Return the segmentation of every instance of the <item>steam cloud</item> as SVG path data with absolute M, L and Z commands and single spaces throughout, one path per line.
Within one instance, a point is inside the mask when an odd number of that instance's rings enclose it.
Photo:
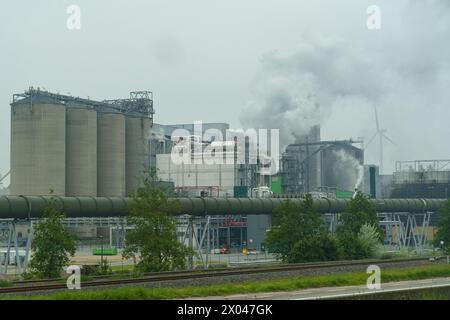
M 338 183 L 341 184 L 339 187 L 345 190 L 349 190 L 360 189 L 363 180 L 364 174 L 364 167 L 354 157 L 343 150 L 339 150 L 334 152 L 335 156 L 340 160 L 335 163 L 335 169 L 334 167 L 335 174 L 339 176 L 337 180 Z
M 442 149 L 442 145 L 448 145 L 450 128 L 442 118 L 450 100 L 450 41 L 448 41 L 450 26 L 450 5 L 448 1 L 426 0 L 395 2 L 396 14 L 384 15 L 382 29 L 374 32 L 364 30 L 357 39 L 349 36 L 348 40 L 315 36 L 304 36 L 296 50 L 287 53 L 273 52 L 265 54 L 251 87 L 252 98 L 241 118 L 242 125 L 249 127 L 279 128 L 281 149 L 307 133 L 313 125 L 321 124 L 330 139 L 341 139 L 350 136 L 362 136 L 368 139 L 375 131 L 373 106 L 377 104 L 382 128 L 388 129 L 388 135 L 397 143 L 395 147 L 385 144 L 385 169 L 392 169 L 394 160 L 429 158 L 450 158 L 450 148 Z M 367 161 L 378 164 L 378 149 L 376 140 L 367 153 Z M 382 7 L 386 13 L 394 5 L 387 2 Z M 430 139 L 436 142 L 430 145 Z

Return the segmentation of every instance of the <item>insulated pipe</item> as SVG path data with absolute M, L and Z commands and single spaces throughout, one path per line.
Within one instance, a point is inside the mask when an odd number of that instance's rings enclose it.
M 196 216 L 215 215 L 246 215 L 273 214 L 275 208 L 287 199 L 273 198 L 198 198 L 172 198 L 180 204 L 180 210 L 177 214 L 187 214 Z M 56 206 L 64 210 L 67 217 L 118 217 L 127 215 L 127 205 L 132 198 L 114 197 L 54 197 Z M 50 197 L 46 196 L 1 196 L 0 201 L 0 219 L 19 219 L 40 218 Z M 378 212 L 408 212 L 412 213 L 435 212 L 443 205 L 446 199 L 370 199 Z M 314 206 L 319 213 L 338 213 L 344 211 L 350 200 L 344 199 L 330 199 L 322 198 L 313 200 Z M 296 204 L 300 204 L 304 200 L 296 198 L 289 200 Z

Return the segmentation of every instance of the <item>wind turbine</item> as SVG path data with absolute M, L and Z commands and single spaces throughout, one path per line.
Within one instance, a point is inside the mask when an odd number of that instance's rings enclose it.
M 379 153 L 380 161 L 379 159 L 380 170 L 380 174 L 384 173 L 383 172 L 383 140 L 385 139 L 391 143 L 391 144 L 395 145 L 395 144 L 386 134 L 386 129 L 381 129 L 379 123 L 378 114 L 376 105 L 374 105 L 375 116 L 376 124 L 376 130 L 375 134 L 374 134 L 366 145 L 366 148 L 372 143 L 374 139 L 378 136 L 379 140 Z

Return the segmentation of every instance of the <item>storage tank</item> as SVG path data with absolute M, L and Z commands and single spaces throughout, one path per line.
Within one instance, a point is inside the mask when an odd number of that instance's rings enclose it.
M 65 196 L 65 173 L 66 111 L 64 104 L 46 97 L 32 96 L 11 104 L 11 184 L 10 195 L 49 195 L 51 189 L 55 195 Z
M 126 162 L 125 159 L 125 145 L 126 123 L 124 114 L 97 110 L 97 139 L 98 143 L 97 158 L 97 186 L 98 184 L 97 192 L 98 196 L 102 197 L 107 196 L 124 196 L 126 192 L 125 171 Z
M 66 113 L 66 196 L 97 196 L 97 112 L 93 109 L 80 104 L 78 105 L 68 105 Z
M 142 183 L 144 172 L 149 170 L 150 163 L 149 136 L 150 138 L 151 119 L 147 117 L 141 116 L 128 115 L 126 118 L 126 191 L 127 195 L 133 194 Z

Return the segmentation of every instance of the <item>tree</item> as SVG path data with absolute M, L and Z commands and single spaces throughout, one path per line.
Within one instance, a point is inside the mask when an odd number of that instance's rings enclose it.
M 65 229 L 62 221 L 65 216 L 62 210 L 58 209 L 55 198 L 51 197 L 46 206 L 44 212 L 43 217 L 34 225 L 33 240 L 31 248 L 33 253 L 30 263 L 31 273 L 35 274 L 39 277 L 44 278 L 54 278 L 59 277 L 62 270 L 70 262 L 70 257 L 74 256 L 76 249 L 75 237 Z
M 437 232 L 435 236 L 434 243 L 435 246 L 443 249 L 444 253 L 446 254 L 450 253 L 448 249 L 450 244 L 450 199 L 444 203 L 444 205 L 438 212 Z M 444 243 L 441 245 L 441 241 Z
M 337 228 L 337 237 L 344 254 L 344 258 L 349 259 L 360 259 L 370 257 L 370 250 L 368 250 L 367 243 L 364 243 L 362 238 L 359 236 L 362 230 L 363 226 L 371 226 L 375 231 L 378 242 L 381 242 L 384 237 L 380 228 L 376 210 L 372 203 L 359 191 L 350 201 L 344 212 L 341 214 Z
M 167 195 L 167 191 L 157 186 L 157 181 L 156 174 L 152 172 L 143 179 L 143 187 L 139 188 L 133 196 L 128 208 L 129 212 L 128 221 L 134 228 L 126 234 L 125 247 L 122 254 L 125 259 L 132 259 L 136 261 L 138 257 L 137 269 L 142 272 L 156 272 L 167 271 L 186 268 L 186 257 L 194 252 L 178 241 L 177 234 L 176 225 L 172 215 L 179 213 L 180 209 L 178 203 L 168 199 Z
M 317 211 L 313 207 L 312 197 L 308 194 L 304 200 L 299 206 L 288 200 L 275 209 L 275 213 L 272 227 L 267 235 L 267 243 L 270 249 L 275 252 L 283 262 L 292 263 L 315 261 L 337 260 L 339 257 L 339 252 L 336 240 L 330 235 L 326 229 L 324 221 Z

